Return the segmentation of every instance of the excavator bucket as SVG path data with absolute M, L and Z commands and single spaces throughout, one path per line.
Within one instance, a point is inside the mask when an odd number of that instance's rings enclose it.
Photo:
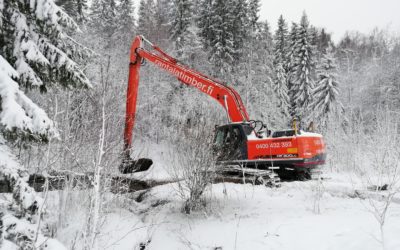
M 127 174 L 139 172 L 146 171 L 150 168 L 153 163 L 154 162 L 150 159 L 146 158 L 142 158 L 135 160 L 134 160 L 130 158 L 125 158 L 119 168 L 120 172 L 123 174 Z

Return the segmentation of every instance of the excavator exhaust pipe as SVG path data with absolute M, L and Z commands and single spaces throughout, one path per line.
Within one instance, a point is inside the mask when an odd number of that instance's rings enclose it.
M 136 160 L 134 160 L 129 157 L 128 157 L 124 159 L 122 163 L 119 167 L 120 172 L 123 174 L 127 174 L 139 172 L 146 171 L 152 166 L 153 162 L 151 159 L 145 158 L 140 158 Z

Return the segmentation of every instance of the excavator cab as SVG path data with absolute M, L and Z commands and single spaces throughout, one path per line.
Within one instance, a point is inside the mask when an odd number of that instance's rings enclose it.
M 222 161 L 241 160 L 247 158 L 247 135 L 251 133 L 251 127 L 247 124 L 229 124 L 225 125 L 216 127 L 215 135 L 214 140 L 213 149 L 218 161 Z

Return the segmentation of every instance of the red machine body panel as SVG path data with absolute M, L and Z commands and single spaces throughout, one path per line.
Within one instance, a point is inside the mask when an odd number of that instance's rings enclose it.
M 325 149 L 325 144 L 321 135 L 311 133 L 287 137 L 258 139 L 249 139 L 247 142 L 247 150 L 248 160 L 266 160 L 277 161 L 281 160 L 284 161 L 296 161 L 296 163 L 292 163 L 296 166 L 319 165 L 324 163 L 324 159 L 319 159 L 316 157 L 324 155 Z

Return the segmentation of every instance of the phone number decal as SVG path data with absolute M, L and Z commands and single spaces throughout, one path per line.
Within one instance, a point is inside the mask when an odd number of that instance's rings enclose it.
M 275 148 L 283 148 L 292 147 L 292 142 L 288 141 L 290 142 L 276 142 L 260 144 L 256 144 L 256 149 L 260 149 Z

